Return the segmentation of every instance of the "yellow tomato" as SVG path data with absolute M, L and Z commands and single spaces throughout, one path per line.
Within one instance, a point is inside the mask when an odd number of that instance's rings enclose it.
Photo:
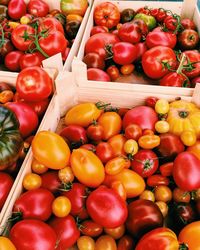
M 115 241 L 111 236 L 107 235 L 104 235 L 100 236 L 97 240 L 95 244 L 95 250 L 117 250 L 117 246 Z
M 182 141 L 185 146 L 191 146 L 195 144 L 196 142 L 196 138 L 197 140 L 196 135 L 194 131 L 186 130 L 184 130 L 181 134 L 181 135 L 180 137 Z
M 67 22 L 72 21 L 78 21 L 82 22 L 83 18 L 81 15 L 75 14 L 70 14 L 66 16 L 66 20 Z
M 69 162 L 70 154 L 70 150 L 67 144 L 63 138 L 57 134 L 53 132 L 49 131 L 39 131 L 41 132 L 37 133 L 32 142 L 32 148 L 33 154 L 37 161 L 38 161 L 43 164 L 49 168 L 54 169 L 61 169 L 65 167 L 66 167 Z
M 92 152 L 83 148 L 79 148 L 74 150 L 73 151 L 70 158 L 71 166 L 73 172 L 76 178 L 82 183 L 89 187 L 94 188 L 99 186 L 103 181 L 105 177 L 105 173 L 103 164 L 102 163 L 98 157 Z
M 154 203 L 159 207 L 159 208 L 164 218 L 165 217 L 166 217 L 168 213 L 168 206 L 165 202 L 161 201 L 158 201 Z
M 187 149 L 187 151 L 191 152 L 192 153 L 200 160 L 200 140 L 197 140 L 195 144 L 193 146 L 189 146 Z
M 14 29 L 21 24 L 18 22 L 9 21 L 8 23 L 8 27 L 9 26 Z
M 168 113 L 169 109 L 169 104 L 167 100 L 164 99 L 160 99 L 156 102 L 155 107 L 155 111 L 159 114 L 164 114 Z
M 33 159 L 31 166 L 33 172 L 35 172 L 37 174 L 42 174 L 48 171 L 48 167 L 47 167 L 43 164 L 42 164 L 35 159 Z
M 81 103 L 83 104 L 79 104 L 73 107 L 66 113 L 65 118 L 65 124 L 68 125 L 72 124 L 75 125 L 79 125 L 85 127 L 86 127 L 90 124 L 95 120 L 97 120 L 103 111 L 101 108 L 101 106 L 98 102 L 97 104 L 91 103 Z
M 74 175 L 72 171 L 71 167 L 66 167 L 64 168 L 59 170 L 58 172 L 58 176 L 60 180 L 62 183 L 66 183 L 73 182 L 74 178 Z
M 117 239 L 121 238 L 124 234 L 125 232 L 125 225 L 123 224 L 118 227 L 114 228 L 104 228 L 104 232 L 109 235 L 116 240 Z
M 12 242 L 7 238 L 3 236 L 0 236 L 0 250 L 16 250 L 16 248 Z
M 114 175 L 119 173 L 125 168 L 129 168 L 131 164 L 130 160 L 127 158 L 123 156 L 118 156 L 108 161 L 105 166 L 105 173 L 109 175 Z
M 149 190 L 144 190 L 144 193 L 143 191 L 139 197 L 141 199 L 149 200 L 154 202 L 155 201 L 155 197 L 153 192 Z
M 138 141 L 139 146 L 144 149 L 152 149 L 160 145 L 160 137 L 157 135 L 143 135 L 145 136 L 141 136 Z
M 124 145 L 124 150 L 126 154 L 129 154 L 133 156 L 134 155 L 138 152 L 138 144 L 135 140 L 131 139 L 130 139 L 126 141 Z
M 93 238 L 88 236 L 81 236 L 77 241 L 77 245 L 79 250 L 95 250 L 95 242 Z
M 42 184 L 42 180 L 40 176 L 38 174 L 30 173 L 28 174 L 26 174 L 23 180 L 23 187 L 27 190 L 31 190 L 39 188 Z
M 65 217 L 70 213 L 71 209 L 71 203 L 69 199 L 67 197 L 63 196 L 60 196 L 58 197 L 53 201 L 52 206 L 52 211 L 55 216 L 60 217 Z
M 167 133 L 169 130 L 169 123 L 166 121 L 161 121 L 163 120 L 156 122 L 155 125 L 155 130 L 159 133 Z

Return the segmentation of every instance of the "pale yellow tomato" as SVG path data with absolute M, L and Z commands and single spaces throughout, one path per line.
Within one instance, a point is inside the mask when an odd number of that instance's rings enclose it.
M 169 109 L 169 102 L 166 100 L 164 99 L 160 99 L 156 102 L 155 107 L 155 111 L 159 114 L 164 114 L 168 113 Z
M 124 150 L 126 154 L 135 155 L 138 151 L 138 145 L 137 141 L 133 140 L 134 139 L 130 139 L 126 141 L 124 145 Z
M 159 122 L 158 120 L 155 124 L 155 130 L 159 133 L 167 133 L 168 132 L 170 127 L 169 128 L 169 123 L 167 121 L 161 120 Z

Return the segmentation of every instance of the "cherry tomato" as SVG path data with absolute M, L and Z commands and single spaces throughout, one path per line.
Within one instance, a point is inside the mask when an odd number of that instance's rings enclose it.
M 95 250 L 95 243 L 94 239 L 88 236 L 81 236 L 77 241 L 77 245 L 79 250 Z
M 175 202 L 179 202 L 188 203 L 190 202 L 191 197 L 190 193 L 181 189 L 177 187 L 173 190 L 173 199 Z
M 135 66 L 132 64 L 129 64 L 121 66 L 120 71 L 123 75 L 130 75 L 134 70 Z
M 74 179 L 74 175 L 72 171 L 71 167 L 66 167 L 64 168 L 59 170 L 58 173 L 58 177 L 62 183 L 67 183 L 71 182 L 72 183 Z
M 159 114 L 164 114 L 168 113 L 169 109 L 169 104 L 167 100 L 164 99 L 160 99 L 156 102 L 155 107 L 155 111 Z
M 52 206 L 52 211 L 55 216 L 59 217 L 63 218 L 61 217 L 65 217 L 70 213 L 71 207 L 71 203 L 69 199 L 67 197 L 63 196 L 59 196 L 53 201 Z
M 97 141 L 99 141 L 103 139 L 103 132 L 104 130 L 102 125 L 95 122 L 94 124 L 89 125 L 89 126 L 86 131 L 87 133 L 87 137 L 92 140 Z
M 129 235 L 125 235 L 121 238 L 120 238 L 118 243 L 117 250 L 130 250 L 134 249 L 134 247 L 135 245 L 133 240 L 132 237 L 128 236 Z
M 115 241 L 111 236 L 107 235 L 103 235 L 101 236 L 97 239 L 97 240 L 95 244 L 95 250 L 108 250 L 106 249 L 113 250 L 117 250 L 117 246 Z
M 154 193 L 156 201 L 160 201 L 167 202 L 171 201 L 172 197 L 172 193 L 171 189 L 167 186 L 163 185 L 158 185 L 160 186 L 155 187 Z
M 93 237 L 97 237 L 101 235 L 103 231 L 103 227 L 95 222 L 91 220 L 88 220 L 84 221 L 80 224 L 82 225 L 80 229 L 82 234 L 88 236 Z
M 122 156 L 118 156 L 108 161 L 105 166 L 105 173 L 109 175 L 114 175 L 119 173 L 125 168 L 129 168 L 131 163 L 129 159 Z
M 112 146 L 113 145 L 111 145 L 107 142 L 100 142 L 96 147 L 96 154 L 102 162 L 102 163 L 106 163 L 107 162 L 113 158 L 115 157 L 114 150 Z
M 130 139 L 126 141 L 124 145 L 124 149 L 125 153 L 132 156 L 136 154 L 137 154 L 138 150 L 138 144 L 135 140 L 131 139 Z
M 144 135 L 140 137 L 138 141 L 139 146 L 144 149 L 152 149 L 160 145 L 160 137 L 157 135 Z
M 108 235 L 109 235 L 116 240 L 119 239 L 124 235 L 125 231 L 125 225 L 123 224 L 118 227 L 114 228 L 104 228 L 104 232 Z
M 27 190 L 31 190 L 39 188 L 42 184 L 42 180 L 40 176 L 38 174 L 30 173 L 26 175 L 25 176 L 23 179 L 23 187 Z
M 153 202 L 155 201 L 155 196 L 153 192 L 149 190 L 144 190 L 139 197 L 140 199 L 149 200 Z
M 118 68 L 114 65 L 112 65 L 108 67 L 106 71 L 110 77 L 112 81 L 114 81 L 120 76 L 120 72 Z
M 128 139 L 132 139 L 137 141 L 139 138 L 140 137 L 142 136 L 142 130 L 139 125 L 135 124 L 132 124 L 128 125 L 125 129 L 125 137 Z
M 166 121 L 161 120 L 161 121 L 156 122 L 155 124 L 155 128 L 156 132 L 161 133 L 167 133 L 168 132 L 170 127 L 168 122 Z
M 37 174 L 42 174 L 46 172 L 47 172 L 48 168 L 49 167 L 47 167 L 43 164 L 42 164 L 35 159 L 33 159 L 31 166 L 33 172 Z
M 124 149 L 124 145 L 126 141 L 126 137 L 125 139 L 124 135 L 120 134 L 118 134 L 112 137 L 108 140 L 108 144 L 111 145 L 112 149 L 113 149 L 113 153 L 115 157 L 121 155 L 125 155 Z

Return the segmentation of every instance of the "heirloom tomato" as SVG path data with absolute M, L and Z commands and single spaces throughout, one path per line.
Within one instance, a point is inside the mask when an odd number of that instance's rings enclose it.
M 123 65 L 130 64 L 134 62 L 137 57 L 137 51 L 135 45 L 132 44 L 127 42 L 117 42 L 119 43 L 115 43 L 112 48 L 113 56 L 113 61 L 118 64 Z
M 151 29 L 155 28 L 156 24 L 156 20 L 153 16 L 143 13 L 137 13 L 134 18 L 134 20 L 141 20 L 145 22 L 148 27 L 149 30 L 153 30 Z
M 109 139 L 107 143 L 112 147 L 113 151 L 113 155 L 114 157 L 119 156 L 126 155 L 125 150 L 124 152 L 124 147 L 126 140 L 125 136 L 122 134 L 119 134 L 115 135 Z
M 0 249 L 3 250 L 16 250 L 16 247 L 14 245 L 11 241 L 11 239 L 10 241 L 7 237 L 1 236 L 0 237 Z
M 53 132 L 47 131 L 40 131 L 34 138 L 32 142 L 32 149 L 34 157 L 41 163 L 48 167 L 48 168 L 55 169 L 61 169 L 67 166 L 70 156 L 70 150 L 67 144 L 62 137 L 57 134 Z
M 20 69 L 20 61 L 24 54 L 22 51 L 10 51 L 12 52 L 8 52 L 5 57 L 4 62 L 4 63 L 8 70 L 13 71 L 19 71 Z
M 85 16 L 84 15 L 87 9 L 88 5 L 88 1 L 86 0 L 61 0 L 60 3 L 60 7 L 62 11 L 65 15 L 72 14 L 77 14 L 81 16 Z
M 134 124 L 131 124 L 127 126 L 126 125 L 125 132 L 125 137 L 128 139 L 132 139 L 137 141 L 139 138 L 140 137 L 142 136 L 142 130 L 139 125 L 132 123 Z
M 161 86 L 165 86 L 182 87 L 190 87 L 190 82 L 188 78 L 183 74 L 175 72 L 171 72 L 167 74 L 162 78 L 161 79 L 159 83 Z
M 132 22 L 127 22 L 129 23 L 125 23 L 119 28 L 118 33 L 118 35 L 121 40 L 125 42 L 128 42 L 134 44 L 139 43 L 142 37 L 140 28 L 139 27 L 139 26 Z
M 47 3 L 45 1 L 41 0 L 30 0 L 27 6 L 28 13 L 34 16 L 39 17 L 45 17 L 49 12 L 49 7 Z
M 198 50 L 187 50 L 183 52 L 187 59 L 184 64 L 187 67 L 182 71 L 187 77 L 192 78 L 196 77 L 200 75 L 200 54 Z
M 188 18 L 183 18 L 181 21 L 181 25 L 182 25 L 184 29 L 191 29 L 196 30 L 196 25 L 193 20 L 192 20 Z
M 26 2 L 25 4 L 24 0 L 10 0 L 8 4 L 8 13 L 9 17 L 15 20 L 17 20 L 21 18 L 22 16 L 26 14 Z
M 123 23 L 121 24 L 132 21 L 134 17 L 135 13 L 135 12 L 134 10 L 130 8 L 127 8 L 121 11 L 121 13 L 120 23 Z
M 109 31 L 107 27 L 103 26 L 96 26 L 92 27 L 92 28 L 90 32 L 90 36 L 93 36 L 94 34 L 101 33 L 108 33 Z
M 10 191 L 14 181 L 13 182 L 13 178 L 8 174 L 3 172 L 0 172 L 0 212 L 5 202 Z
M 96 152 L 95 152 L 98 157 L 102 162 L 102 163 L 106 163 L 107 162 L 113 158 L 115 157 L 114 150 L 112 146 L 113 145 L 111 145 L 107 142 L 100 142 L 96 147 Z
M 27 54 L 23 54 L 22 58 L 21 56 L 19 62 L 20 68 L 21 70 L 28 67 L 37 66 L 42 66 L 42 61 L 46 58 L 39 52 L 32 52 L 34 53 Z
M 52 17 L 46 17 L 46 18 L 39 20 L 38 32 L 40 32 L 48 30 L 49 32 L 52 31 L 59 31 L 64 34 L 64 30 L 62 25 L 56 18 Z

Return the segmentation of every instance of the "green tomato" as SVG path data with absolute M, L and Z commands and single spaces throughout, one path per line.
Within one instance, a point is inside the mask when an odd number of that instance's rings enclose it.
M 137 19 L 143 20 L 147 25 L 149 30 L 151 30 L 156 27 L 157 23 L 156 24 L 156 20 L 153 16 L 144 14 L 142 13 L 138 13 L 134 18 L 134 20 Z

